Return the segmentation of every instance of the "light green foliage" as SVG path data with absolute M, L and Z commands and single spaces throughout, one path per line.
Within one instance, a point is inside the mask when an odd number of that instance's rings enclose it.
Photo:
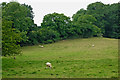
M 60 41 L 52 44 L 48 44 L 44 45 L 43 44 L 44 48 L 41 48 L 37 45 L 33 46 L 29 46 L 23 47 L 22 52 L 23 50 L 23 55 L 21 56 L 16 56 L 16 60 L 15 60 L 11 57 L 4 57 L 2 58 L 3 62 L 3 78 L 113 78 L 118 77 L 118 39 L 100 38 L 87 38 L 85 39 L 74 39 Z M 50 62 L 52 64 L 53 68 L 51 69 L 46 69 L 46 62 Z M 96 46 L 92 47 L 93 43 Z
M 85 24 L 84 23 L 88 24 L 92 24 L 97 20 L 91 15 L 81 15 L 76 22 L 83 24 L 81 23 Z
M 21 45 L 17 44 L 18 41 L 19 43 L 21 39 L 20 35 L 21 37 L 20 33 L 16 33 L 15 30 L 17 29 L 13 28 L 12 27 L 12 23 L 14 22 L 10 21 L 9 21 L 2 19 L 2 54 L 3 56 L 12 55 L 20 54 L 20 48 L 19 50 L 20 46 Z

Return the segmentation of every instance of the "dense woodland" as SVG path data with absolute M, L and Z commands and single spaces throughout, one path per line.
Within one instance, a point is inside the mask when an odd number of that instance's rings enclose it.
M 120 8 L 118 8 L 120 4 L 119 3 L 109 4 L 103 4 L 102 2 L 98 2 L 92 3 L 88 5 L 86 11 L 85 9 L 81 9 L 76 12 L 72 17 L 72 21 L 70 18 L 63 14 L 54 12 L 55 13 L 45 15 L 41 24 L 41 26 L 37 26 L 34 22 L 33 17 L 34 19 L 34 15 L 33 8 L 29 5 L 25 4 L 21 4 L 17 2 L 8 2 L 10 3 L 3 2 L 2 4 L 1 2 L 2 12 L 2 54 L 3 56 L 20 54 L 21 52 L 20 47 L 23 46 L 40 44 L 44 44 L 51 43 L 61 40 L 65 39 L 80 38 L 99 37 L 103 37 L 120 39 L 120 36 L 119 17 Z

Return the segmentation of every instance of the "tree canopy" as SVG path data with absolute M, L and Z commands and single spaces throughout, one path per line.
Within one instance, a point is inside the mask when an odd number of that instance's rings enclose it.
M 116 3 L 109 5 L 111 4 L 104 4 L 101 2 L 94 2 L 96 3 L 92 3 L 87 6 L 87 10 L 81 9 L 74 14 L 73 17 L 72 16 L 74 22 L 76 22 L 81 15 L 92 15 L 96 20 L 96 21 L 92 23 L 97 26 L 97 27 L 101 29 L 101 34 L 102 32 L 103 37 L 114 38 L 120 38 L 120 29 L 118 24 L 118 22 L 119 24 L 118 19 L 120 8 L 117 7 L 120 6 L 120 3 Z
M 45 15 L 43 19 L 43 23 L 41 23 L 41 27 L 44 28 L 51 29 L 56 31 L 60 34 L 60 38 L 65 39 L 69 36 L 69 33 L 71 33 L 71 22 L 70 18 L 64 15 L 64 14 L 52 13 L 54 14 L 49 14 Z
M 4 2 L 0 5 L 2 5 L 2 15 L 3 13 L 2 18 L 2 42 L 3 48 L 2 46 L 3 51 L 3 55 L 7 55 L 19 53 L 19 50 L 17 50 L 19 46 L 19 45 L 24 44 L 24 45 L 29 42 L 30 41 L 28 41 L 30 37 L 29 37 L 28 33 L 29 34 L 31 30 L 32 32 L 33 27 L 37 27 L 36 26 L 34 23 L 33 19 L 33 15 L 32 8 L 30 7 L 31 6 L 27 7 L 28 5 L 25 5 L 24 3 L 24 5 L 17 2 L 13 2 L 7 3 Z M 9 52 L 6 52 L 7 51 Z

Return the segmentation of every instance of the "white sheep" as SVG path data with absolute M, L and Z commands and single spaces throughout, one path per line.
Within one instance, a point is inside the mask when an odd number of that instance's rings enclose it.
M 45 47 L 41 45 L 41 48 Z
M 39 47 L 43 48 L 44 46 L 43 45 L 39 45 Z
M 92 48 L 93 47 L 96 45 L 92 44 Z
M 50 67 L 48 68 L 52 68 L 52 67 L 51 63 L 47 62 L 46 64 L 47 68 Z

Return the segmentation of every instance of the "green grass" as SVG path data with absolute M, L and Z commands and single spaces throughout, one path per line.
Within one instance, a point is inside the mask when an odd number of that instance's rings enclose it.
M 38 45 L 32 46 L 23 47 L 22 50 L 23 54 L 18 56 L 16 56 L 16 60 L 15 60 L 11 57 L 4 57 L 2 58 L 3 62 L 2 69 L 3 67 L 3 78 L 106 78 L 117 77 L 118 75 L 118 39 L 100 38 L 88 38 L 84 39 L 76 39 L 61 41 L 54 43 L 50 44 L 46 44 L 45 43 L 44 48 L 40 48 Z M 51 62 L 53 66 L 53 68 L 51 69 L 46 69 L 46 65 L 44 64 L 47 62 Z M 96 46 L 92 47 L 92 45 L 93 44 Z

